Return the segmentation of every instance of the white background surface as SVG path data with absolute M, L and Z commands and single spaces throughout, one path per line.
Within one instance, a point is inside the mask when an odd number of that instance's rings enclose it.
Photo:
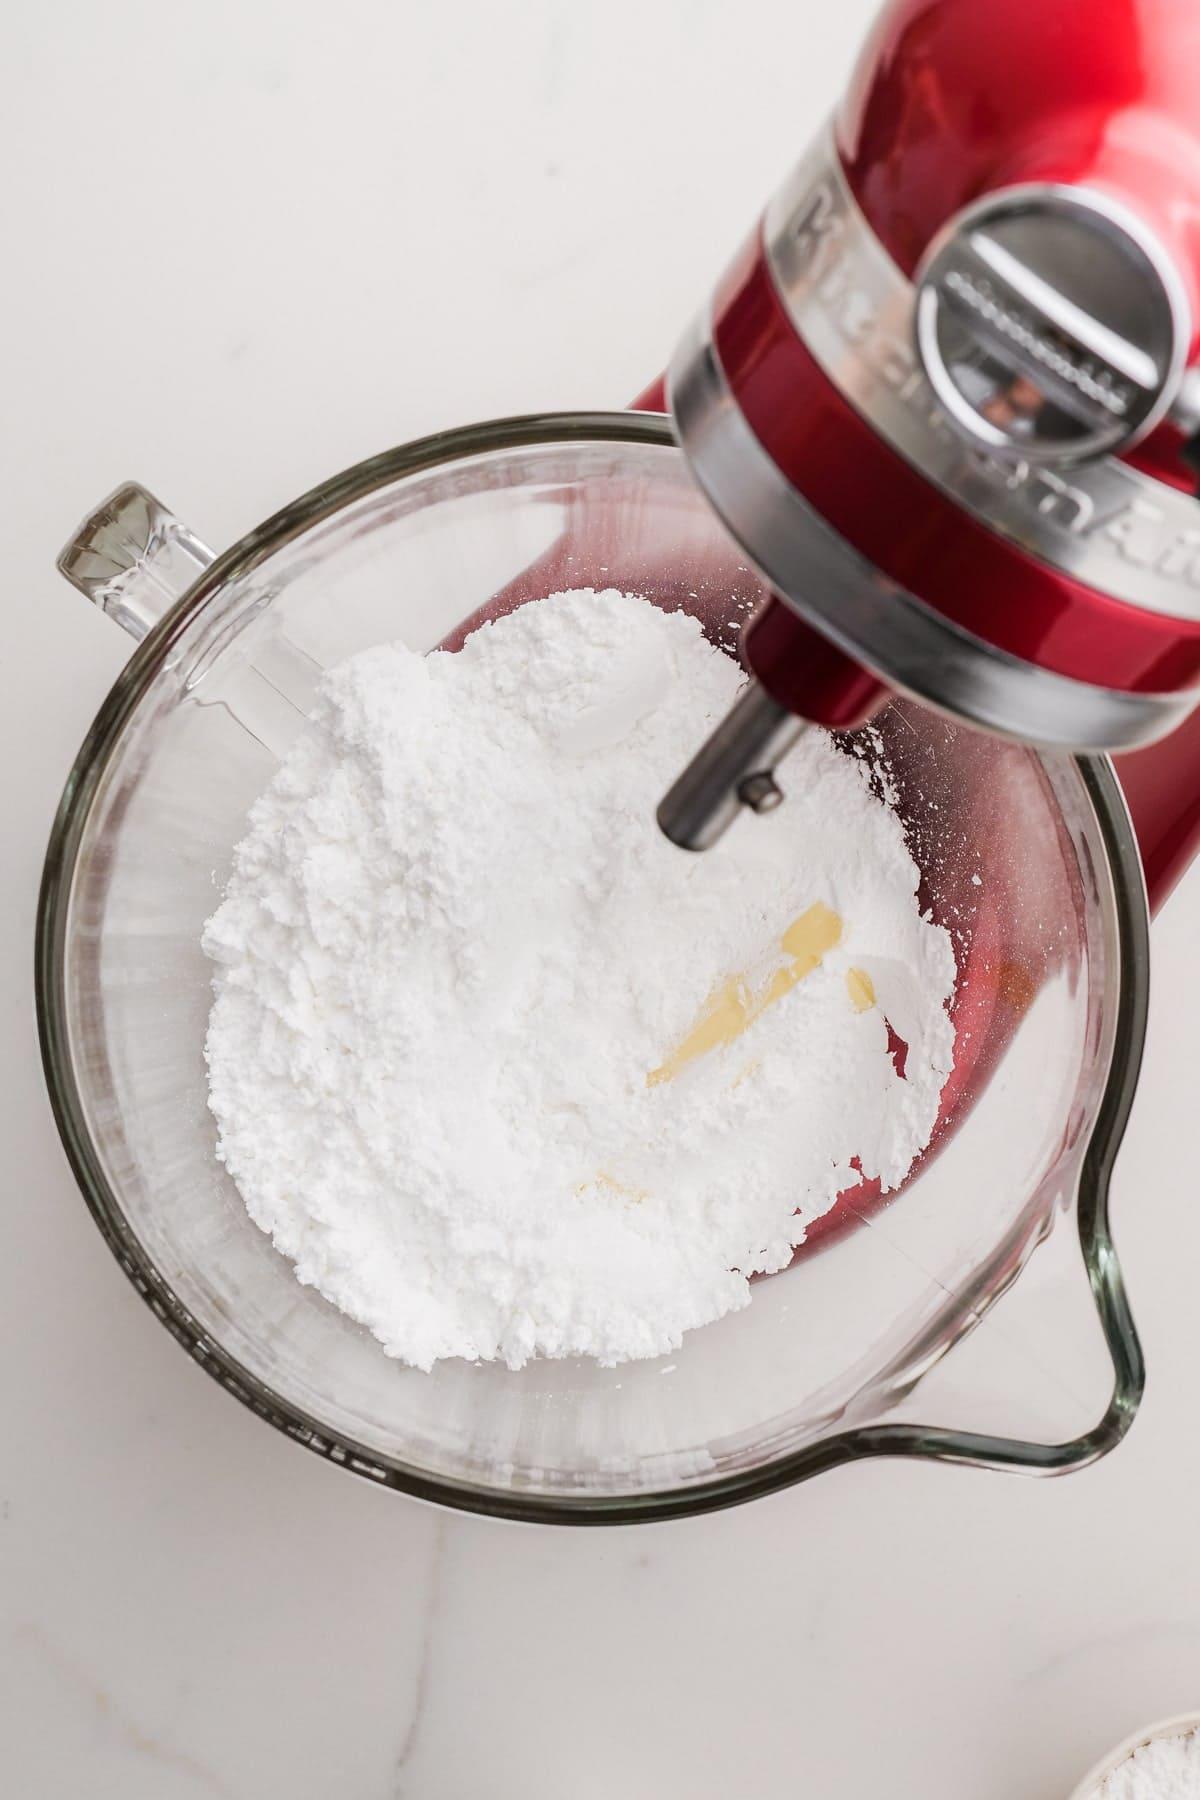
M 2 486 L 6 561 L 0 884 L 0 1087 L 6 1156 L 0 1219 L 0 1791 L 17 1799 L 541 1800 L 796 1795 L 1056 1800 L 1096 1754 L 1142 1720 L 1200 1705 L 1200 1580 L 1197 1573 L 1200 1198 L 1195 1131 L 1200 878 L 1187 881 L 1155 928 L 1157 976 L 1147 1072 L 1116 1182 L 1116 1228 L 1149 1358 L 1150 1390 L 1130 1441 L 1094 1471 L 1053 1484 L 911 1466 L 851 1467 L 768 1502 L 695 1523 L 600 1533 L 536 1531 L 451 1517 L 369 1488 L 286 1443 L 226 1397 L 175 1348 L 118 1272 L 73 1187 L 44 1099 L 33 1030 L 30 971 L 36 879 L 53 806 L 79 739 L 126 653 L 124 639 L 53 574 L 53 554 L 77 517 L 121 477 L 141 478 L 218 547 L 332 470 L 417 433 L 491 413 L 623 402 L 663 363 L 676 333 L 830 103 L 871 8 L 864 0 L 595 0 L 499 7 L 476 0 L 209 0 L 204 4 L 70 3 L 11 9 L 5 30 Z

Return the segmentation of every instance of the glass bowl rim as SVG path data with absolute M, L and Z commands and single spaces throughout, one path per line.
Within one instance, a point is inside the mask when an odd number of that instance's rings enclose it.
M 712 1511 L 795 1484 L 841 1464 L 869 1457 L 900 1456 L 1049 1475 L 1084 1466 L 1110 1450 L 1132 1423 L 1144 1386 L 1144 1363 L 1108 1221 L 1108 1187 L 1140 1072 L 1148 1000 L 1149 916 L 1140 858 L 1124 798 L 1109 758 L 1090 754 L 1074 758 L 1107 861 L 1119 963 L 1117 1007 L 1110 1064 L 1080 1169 L 1077 1209 L 1081 1249 L 1114 1375 L 1113 1393 L 1100 1420 L 1081 1436 L 1056 1445 L 904 1422 L 851 1427 L 750 1468 L 689 1485 L 602 1495 L 541 1495 L 452 1478 L 391 1458 L 331 1430 L 255 1377 L 206 1333 L 179 1300 L 131 1229 L 94 1150 L 71 1060 L 63 956 L 76 860 L 94 800 L 126 724 L 181 635 L 212 596 L 299 536 L 376 490 L 435 467 L 494 452 L 586 442 L 678 448 L 667 414 L 587 411 L 531 414 L 486 421 L 428 435 L 351 466 L 285 506 L 217 557 L 140 643 L 105 698 L 72 766 L 50 832 L 39 895 L 35 949 L 35 996 L 42 1062 L 54 1116 L 73 1173 L 100 1232 L 134 1287 L 184 1349 L 226 1389 L 292 1440 L 377 1484 L 467 1512 L 522 1521 L 567 1524 L 646 1522 Z

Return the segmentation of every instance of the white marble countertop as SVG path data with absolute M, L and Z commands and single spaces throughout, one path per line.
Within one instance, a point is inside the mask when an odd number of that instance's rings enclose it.
M 527 0 L 520 8 L 447 0 L 210 0 L 166 6 L 64 3 L 26 10 L 5 48 L 5 383 L 2 421 L 6 523 L 0 1083 L 7 1128 L 0 1278 L 6 1451 L 0 1462 L 0 1787 L 15 1800 L 328 1800 L 613 1800 L 613 1796 L 822 1796 L 1058 1800 L 1097 1753 L 1140 1721 L 1200 1705 L 1200 1555 L 1197 1550 L 1200 1209 L 1194 1123 L 1200 876 L 1192 874 L 1155 928 L 1158 976 L 1144 1083 L 1116 1180 L 1115 1223 L 1151 1371 L 1147 1398 L 1129 1442 L 1091 1472 L 1053 1483 L 903 1465 L 853 1466 L 767 1502 L 693 1523 L 591 1534 L 507 1527 L 438 1513 L 350 1479 L 271 1433 L 191 1366 L 132 1292 L 91 1224 L 61 1154 L 42 1088 L 29 993 L 35 886 L 51 812 L 77 743 L 126 652 L 120 634 L 56 579 L 52 556 L 79 514 L 121 477 L 140 477 L 218 546 L 330 471 L 432 427 L 515 410 L 624 402 L 662 362 L 679 327 L 831 100 L 871 6 L 743 0 L 733 12 L 716 0 Z

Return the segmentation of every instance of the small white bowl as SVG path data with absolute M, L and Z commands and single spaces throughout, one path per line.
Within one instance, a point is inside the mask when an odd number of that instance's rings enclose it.
M 1182 1714 L 1148 1725 L 1133 1733 L 1095 1764 L 1072 1791 L 1069 1800 L 1090 1800 L 1101 1782 L 1131 1756 L 1135 1750 L 1154 1740 L 1186 1735 L 1190 1732 L 1200 1731 L 1200 1711 Z

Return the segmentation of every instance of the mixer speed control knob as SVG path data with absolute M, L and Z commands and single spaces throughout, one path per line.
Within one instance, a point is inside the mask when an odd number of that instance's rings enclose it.
M 960 213 L 932 243 L 919 270 L 915 325 L 918 354 L 951 426 L 986 450 L 1031 461 L 1069 461 L 1115 454 L 1141 437 L 1166 414 L 1178 388 L 1190 335 L 1189 307 L 1182 283 L 1161 246 L 1139 220 L 1107 196 L 1077 187 L 1040 184 L 1002 189 Z

